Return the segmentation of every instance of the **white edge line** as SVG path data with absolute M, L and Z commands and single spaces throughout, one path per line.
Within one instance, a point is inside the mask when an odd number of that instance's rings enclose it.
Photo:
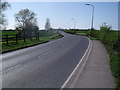
M 64 83 L 61 88 L 64 88 L 71 78 L 81 63 L 83 59 L 88 51 L 90 46 L 90 40 L 87 36 L 86 38 L 88 38 L 89 42 L 88 48 L 87 49 L 80 61 L 75 68 L 67 79 Z
M 77 75 L 77 77 L 75 79 L 73 82 L 74 82 L 71 86 L 70 88 L 74 88 L 74 86 L 77 81 L 79 77 L 78 76 L 80 76 L 80 75 L 82 72 L 85 66 L 90 53 L 92 48 L 92 42 L 90 45 L 90 49 L 89 50 L 86 58 L 85 59 L 84 63 L 83 63 L 81 68 Z

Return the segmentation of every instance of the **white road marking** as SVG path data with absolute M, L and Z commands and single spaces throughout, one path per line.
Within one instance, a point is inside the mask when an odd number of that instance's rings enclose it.
M 38 56 L 38 57 L 42 57 L 40 56 L 45 55 L 58 49 L 56 47 L 55 49 L 48 51 Z
M 76 77 L 73 81 L 70 87 L 70 88 L 74 88 L 75 85 L 78 79 L 84 68 L 88 59 L 90 53 L 92 48 L 92 44 L 91 42 L 90 48 L 88 52 L 88 54 L 84 61 L 84 63 L 83 63 L 81 68 L 79 72 L 78 72 Z
M 12 67 L 4 71 L 0 72 L 0 74 L 2 74 L 7 73 L 7 72 L 20 66 L 22 65 L 20 64 L 17 65 Z
M 38 56 L 39 59 L 42 55 L 47 55 L 47 54 L 56 50 L 57 50 L 58 47 L 54 48 L 56 49 L 51 50 L 41 54 L 41 55 Z M 62 47 L 65 47 L 67 44 L 71 43 L 69 42 L 62 45 Z
M 90 39 L 88 37 L 89 43 L 88 47 L 86 51 L 77 65 L 70 75 L 67 79 L 62 86 L 60 90 L 64 88 L 65 88 L 65 87 L 75 72 L 83 60 L 83 59 L 87 53 L 90 47 Z

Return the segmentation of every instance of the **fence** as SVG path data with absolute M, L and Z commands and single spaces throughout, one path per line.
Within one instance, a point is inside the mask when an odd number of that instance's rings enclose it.
M 23 40 L 25 44 L 26 40 L 26 39 L 30 39 L 31 41 L 35 39 L 35 40 L 39 40 L 39 33 L 35 33 L 37 34 L 33 33 L 29 34 L 22 33 L 17 34 L 5 35 L 0 35 L 0 42 L 5 43 L 8 45 L 9 45 L 9 43 L 13 42 L 17 44 L 19 43 L 19 40 Z

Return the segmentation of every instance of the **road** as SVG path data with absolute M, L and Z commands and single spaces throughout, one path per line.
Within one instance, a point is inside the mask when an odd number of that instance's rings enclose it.
M 67 34 L 62 32 L 63 35 L 64 33 L 64 37 L 60 39 L 51 41 L 47 43 L 35 46 L 29 48 L 23 49 L 8 53 L 2 55 L 2 64 L 2 71 L 0 71 L 0 73 L 2 76 L 2 87 L 5 88 L 59 88 L 61 87 L 72 72 L 84 54 L 88 46 L 89 42 L 89 41 L 86 37 L 74 35 Z

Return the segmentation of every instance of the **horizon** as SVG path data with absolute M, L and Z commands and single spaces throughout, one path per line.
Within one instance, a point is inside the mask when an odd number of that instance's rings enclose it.
M 49 18 L 51 23 L 51 27 L 57 29 L 57 28 L 70 29 L 74 28 L 74 20 L 73 22 L 72 17 L 75 21 L 76 25 L 76 29 L 90 29 L 91 27 L 91 19 L 92 7 L 90 6 L 84 5 L 87 3 L 93 4 L 95 8 L 94 15 L 94 28 L 98 30 L 99 30 L 100 26 L 101 25 L 105 22 L 109 25 L 111 25 L 113 30 L 118 30 L 118 2 L 9 2 L 11 5 L 11 9 L 7 9 L 9 10 L 5 11 L 6 17 L 8 20 L 8 24 L 7 29 L 14 29 L 16 24 L 14 16 L 14 14 L 19 12 L 22 8 L 23 9 L 27 8 L 37 14 L 38 21 L 38 25 L 40 29 L 44 29 L 44 25 L 45 25 L 46 18 Z

